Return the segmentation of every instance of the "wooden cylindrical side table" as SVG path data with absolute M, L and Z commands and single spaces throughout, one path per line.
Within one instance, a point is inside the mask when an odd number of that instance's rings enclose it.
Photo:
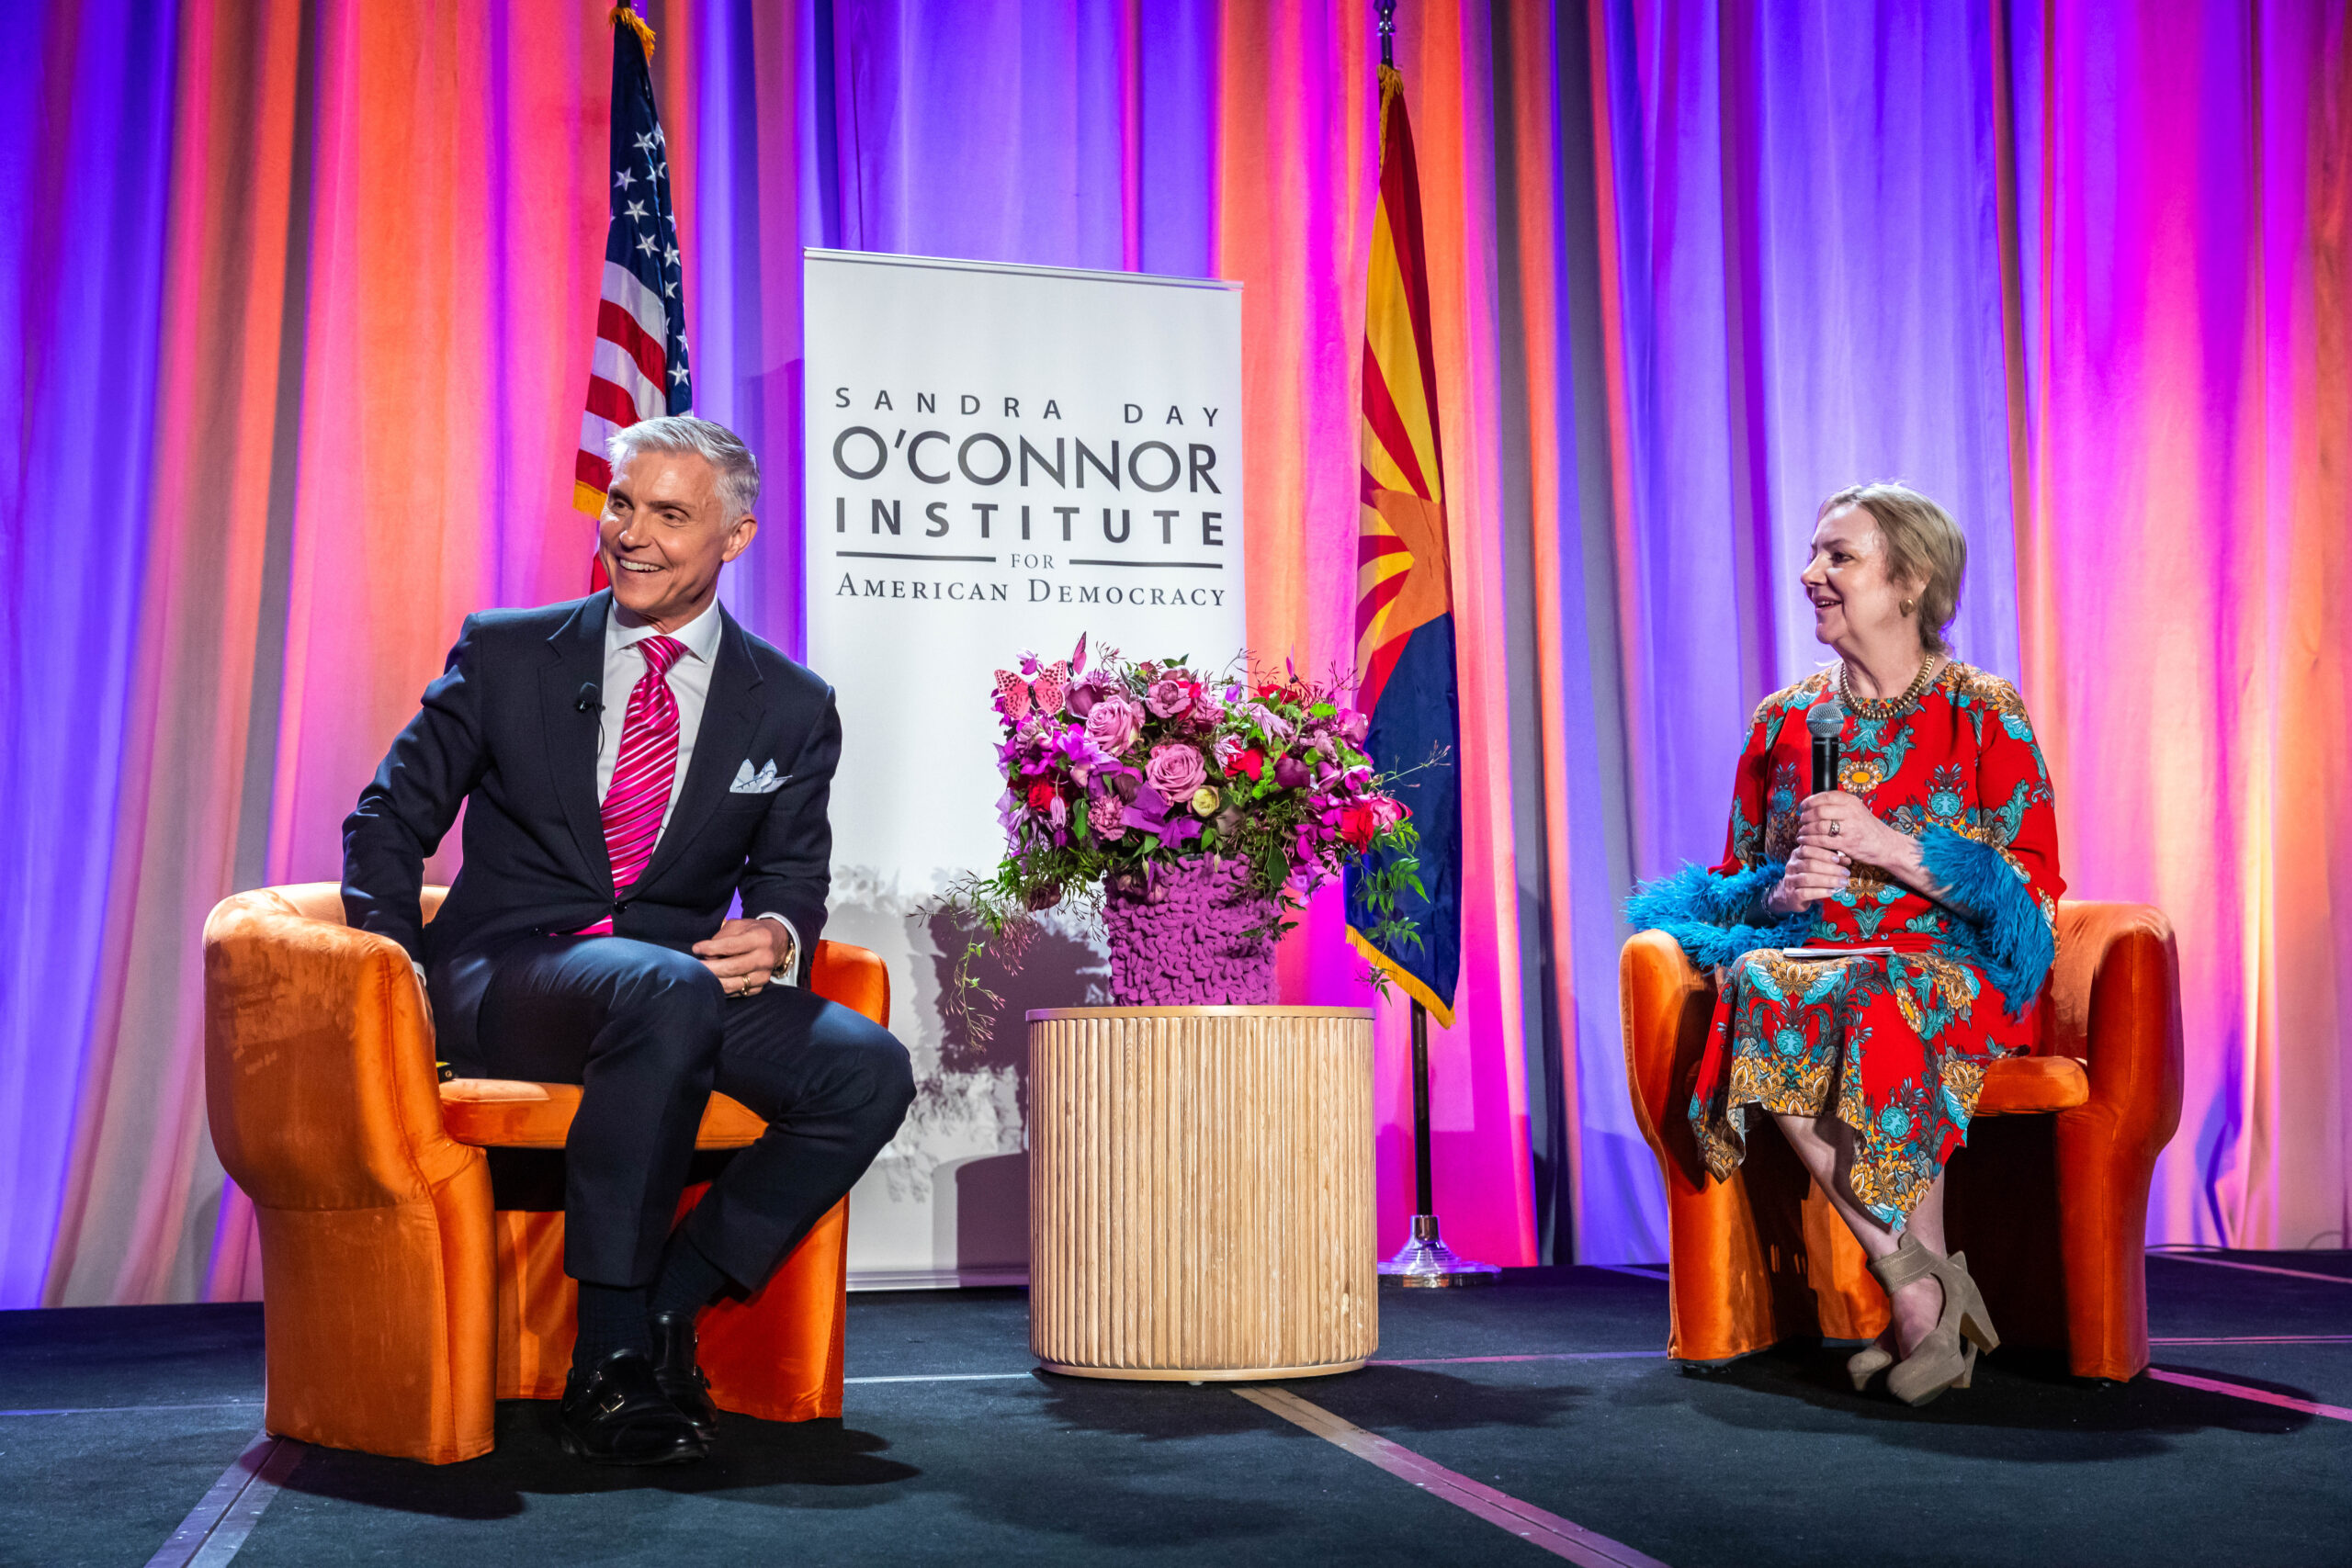
M 1377 1346 L 1371 1011 L 1363 1009 L 1264 1007 L 1065 1008 L 1028 1012 L 1031 1063 L 1031 1350 L 1050 1371 L 1106 1378 L 1209 1381 L 1309 1376 L 1357 1369 Z

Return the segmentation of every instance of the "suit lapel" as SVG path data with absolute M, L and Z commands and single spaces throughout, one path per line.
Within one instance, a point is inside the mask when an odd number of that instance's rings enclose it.
M 721 635 L 711 681 L 686 779 L 641 883 L 649 886 L 683 855 L 725 798 L 741 761 L 746 758 L 764 716 L 763 681 L 743 633 L 721 605 Z
M 548 640 L 549 656 L 541 675 L 543 718 L 553 786 L 590 883 L 601 890 L 610 890 L 611 872 L 596 792 L 597 755 L 602 719 L 599 710 L 580 708 L 578 693 L 584 684 L 602 688 L 605 636 L 611 597 L 609 589 L 589 596 Z

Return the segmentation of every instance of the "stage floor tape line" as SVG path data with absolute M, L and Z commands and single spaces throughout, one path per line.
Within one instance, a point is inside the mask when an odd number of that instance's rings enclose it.
M 2335 1420 L 2352 1421 L 2352 1408 L 2306 1400 L 2226 1381 L 2175 1371 L 2151 1366 L 2146 1372 L 2150 1378 L 2173 1384 Z
M 2339 1276 L 2268 1265 L 2259 1265 L 2193 1253 L 2174 1251 L 2150 1251 L 2148 1257 L 2287 1277 L 2347 1286 L 2352 1286 L 2352 1276 Z
M 256 1436 L 148 1562 L 147 1568 L 220 1568 L 233 1559 L 302 1456 L 304 1444 L 275 1438 L 263 1431 Z
M 1661 1562 L 1629 1547 L 1438 1464 L 1392 1440 L 1358 1427 L 1283 1388 L 1234 1387 L 1234 1393 L 1446 1502 L 1463 1509 L 1555 1555 L 1586 1568 L 1667 1568 Z

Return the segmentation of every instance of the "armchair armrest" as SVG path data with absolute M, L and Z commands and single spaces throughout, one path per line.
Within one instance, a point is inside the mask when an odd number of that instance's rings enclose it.
M 2075 1375 L 2123 1380 L 2147 1365 L 2144 1247 L 2147 1199 L 2155 1158 L 2178 1125 L 2182 1100 L 2183 1051 L 2178 1003 L 2177 956 L 2170 923 L 2159 910 L 2144 905 L 2083 901 L 2060 904 L 2059 958 L 2052 979 L 2051 1049 L 2086 1059 L 2089 1099 L 2057 1116 L 2056 1151 L 2070 1364 Z
M 266 889 L 232 896 L 215 908 L 204 929 L 208 1118 L 223 1168 L 258 1206 L 282 1210 L 381 1209 L 417 1201 L 481 1160 L 479 1153 L 447 1137 L 437 1091 L 432 1022 L 404 950 L 390 940 L 303 913 L 278 890 Z
M 1695 968 L 1673 936 L 1654 929 L 1634 935 L 1621 951 L 1620 977 L 1621 1021 L 1628 1077 L 1637 1118 L 1645 1136 L 1673 1182 L 1690 1183 L 1698 1177 L 1697 1153 L 1686 1110 L 1716 998 L 1713 977 Z
M 861 1013 L 880 1026 L 888 1028 L 890 1010 L 890 988 L 888 970 L 876 953 L 863 947 L 823 939 L 817 944 L 810 968 L 809 988 L 824 998 Z
M 222 1167 L 255 1204 L 266 1296 L 267 1430 L 301 1440 L 445 1463 L 489 1451 L 493 1439 L 495 1285 L 490 1182 L 483 1155 L 447 1137 L 437 1094 L 431 1021 L 404 949 L 391 940 L 344 927 L 331 884 L 236 894 L 215 908 L 204 930 L 208 1121 Z
M 2049 1050 L 2085 1060 L 2090 1078 L 2090 1100 L 2063 1116 L 2077 1128 L 2097 1128 L 2115 1147 L 2151 1163 L 2177 1128 L 2182 1103 L 2184 1069 L 2175 937 L 2168 919 L 2154 907 L 2120 902 L 2066 901 L 2059 907 L 2059 959 L 2052 971 Z

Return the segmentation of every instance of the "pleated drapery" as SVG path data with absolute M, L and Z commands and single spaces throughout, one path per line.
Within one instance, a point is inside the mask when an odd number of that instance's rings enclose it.
M 1626 883 L 1718 851 L 1734 757 L 1753 703 L 1818 660 L 1792 581 L 1818 497 L 1857 479 L 1905 478 L 1951 505 L 1973 542 L 1960 652 L 2020 682 L 2052 756 L 2068 879 L 2083 896 L 2155 901 L 2181 931 L 2190 1104 L 2159 1174 L 2152 1235 L 2258 1246 L 2340 1242 L 2346 1200 L 2347 707 L 2347 56 L 2340 0 L 1945 3 L 1858 12 L 1641 0 L 1406 3 L 1396 48 L 1421 154 L 1461 643 L 1466 874 L 1461 1021 L 1432 1043 L 1439 1206 L 1455 1246 L 1499 1263 L 1662 1257 L 1656 1174 L 1626 1104 L 1613 981 Z M 580 592 L 591 533 L 568 499 L 604 226 L 606 0 L 536 0 L 418 13 L 345 0 L 54 0 L 19 28 L 28 85 L 0 109 L 0 159 L 19 198 L 0 212 L 0 525 L 9 530 L 0 815 L 18 834 L 0 895 L 0 1305 L 237 1297 L 259 1289 L 248 1224 L 203 1131 L 197 936 L 205 909 L 232 888 L 336 874 L 339 820 L 469 610 Z M 725 588 L 750 626 L 798 648 L 799 247 L 819 244 L 1226 276 L 1244 284 L 1251 644 L 1313 671 L 1346 665 L 1353 615 L 1358 365 L 1375 135 L 1370 7 L 1330 0 L 673 0 L 649 6 L 684 234 L 700 412 L 739 427 L 769 464 L 770 530 Z M 1383 1241 L 1409 1210 L 1409 1097 L 1399 1008 L 1378 1030 Z M 1286 998 L 1336 1004 L 1363 997 L 1328 900 L 1283 950 Z

